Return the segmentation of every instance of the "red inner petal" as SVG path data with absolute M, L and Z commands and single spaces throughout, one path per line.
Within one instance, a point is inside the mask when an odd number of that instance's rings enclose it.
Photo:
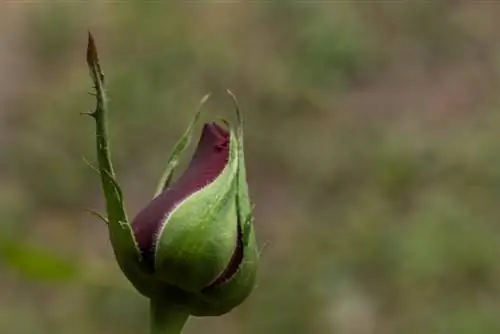
M 181 177 L 162 193 L 151 201 L 144 209 L 139 212 L 132 222 L 133 231 L 139 247 L 143 254 L 145 260 L 153 265 L 154 244 L 156 235 L 159 231 L 164 220 L 167 214 L 173 210 L 178 203 L 188 196 L 215 180 L 221 173 L 227 164 L 229 156 L 229 142 L 230 136 L 228 131 L 216 123 L 211 124 L 205 124 L 197 148 L 189 165 Z

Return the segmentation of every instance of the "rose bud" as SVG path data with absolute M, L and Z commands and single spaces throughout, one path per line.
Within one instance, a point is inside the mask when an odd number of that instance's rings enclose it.
M 205 124 L 194 154 L 186 170 L 176 181 L 170 184 L 174 168 L 168 168 L 165 184 L 160 189 L 159 194 L 136 215 L 131 224 L 134 237 L 140 252 L 141 259 L 148 274 L 155 282 L 175 287 L 189 294 L 193 315 L 215 315 L 227 312 L 246 298 L 253 288 L 256 273 L 257 249 L 252 227 L 252 218 L 244 165 L 241 116 L 238 111 L 239 127 L 227 129 L 218 123 Z M 199 111 L 183 138 L 179 142 L 173 152 L 185 150 L 194 123 L 198 117 Z M 176 165 L 175 156 L 168 166 Z

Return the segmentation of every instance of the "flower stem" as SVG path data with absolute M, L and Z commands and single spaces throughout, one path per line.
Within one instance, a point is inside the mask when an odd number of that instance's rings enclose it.
M 189 309 L 185 306 L 163 300 L 156 300 L 150 299 L 151 334 L 180 334 L 190 315 Z

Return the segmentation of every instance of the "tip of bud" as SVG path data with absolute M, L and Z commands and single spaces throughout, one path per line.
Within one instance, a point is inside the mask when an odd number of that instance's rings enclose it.
M 228 150 L 229 146 L 230 134 L 228 130 L 221 125 L 215 122 L 211 123 L 206 123 L 203 128 L 202 132 L 202 136 L 200 142 L 200 146 L 208 149 L 213 148 L 218 151 L 223 150 Z

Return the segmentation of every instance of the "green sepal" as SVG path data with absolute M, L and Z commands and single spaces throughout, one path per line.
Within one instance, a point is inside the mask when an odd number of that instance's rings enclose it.
M 179 158 L 186 149 L 190 143 L 194 127 L 200 116 L 202 108 L 209 98 L 211 94 L 209 93 L 201 99 L 194 116 L 185 132 L 177 142 L 174 147 L 171 153 L 168 161 L 167 166 L 160 180 L 155 192 L 154 197 L 155 197 L 162 193 L 170 184 L 173 178 L 173 174 L 179 162 Z
M 149 287 L 148 279 L 142 273 L 140 253 L 131 228 L 125 209 L 123 194 L 121 188 L 116 180 L 114 171 L 111 160 L 108 138 L 106 112 L 107 114 L 107 100 L 104 87 L 104 75 L 99 64 L 98 55 L 93 37 L 89 31 L 88 39 L 87 54 L 87 62 L 92 80 L 94 85 L 96 101 L 96 107 L 94 111 L 86 114 L 95 119 L 96 125 L 96 133 L 98 168 L 106 203 L 107 218 L 103 217 L 108 223 L 109 236 L 118 265 L 126 276 L 138 291 L 144 294 L 148 293 Z
M 237 241 L 242 243 L 243 256 L 239 267 L 234 275 L 224 283 L 204 289 L 202 293 L 192 306 L 192 314 L 196 316 L 218 316 L 226 313 L 242 303 L 250 294 L 254 288 L 256 279 L 259 255 L 253 225 L 253 219 L 251 202 L 249 197 L 244 157 L 243 136 L 243 119 L 235 96 L 229 89 L 227 91 L 234 103 L 237 119 L 236 135 L 233 140 L 236 139 L 238 160 L 237 158 L 237 191 L 235 199 L 238 229 L 238 238 L 242 239 Z
M 243 242 L 245 246 L 249 243 L 249 239 L 251 235 L 251 230 L 253 223 L 252 207 L 249 194 L 246 173 L 246 167 L 244 153 L 244 135 L 243 131 L 244 123 L 242 114 L 240 110 L 238 102 L 234 94 L 228 88 L 227 92 L 230 96 L 233 102 L 237 118 L 236 136 L 238 145 L 238 170 L 237 183 L 238 190 L 236 199 L 238 215 L 238 221 L 240 222 L 244 237 Z

